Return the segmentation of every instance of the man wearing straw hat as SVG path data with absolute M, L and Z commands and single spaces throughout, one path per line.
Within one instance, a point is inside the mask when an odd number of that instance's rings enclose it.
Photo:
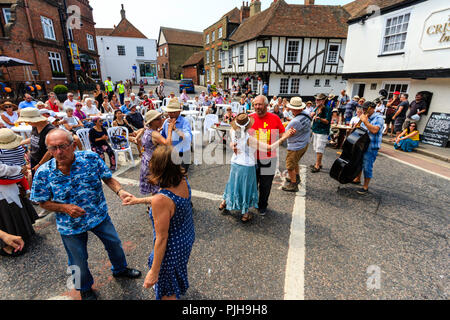
M 48 151 L 45 142 L 46 135 L 55 127 L 49 123 L 47 118 L 43 117 L 40 112 L 37 108 L 26 108 L 21 111 L 20 116 L 17 121 L 19 123 L 23 122 L 27 123 L 32 126 L 31 138 L 25 140 L 23 144 L 31 144 L 30 152 L 31 158 L 30 160 L 31 164 L 32 173 L 33 177 L 38 168 L 46 162 L 52 158 L 52 156 Z
M 287 179 L 287 185 L 282 187 L 282 191 L 293 192 L 297 192 L 300 181 L 299 170 L 299 163 L 301 159 L 306 152 L 310 141 L 311 131 L 311 118 L 307 111 L 305 111 L 306 106 L 300 97 L 294 97 L 286 107 L 292 111 L 294 118 L 289 123 L 285 130 L 288 130 L 292 128 L 296 130 L 296 134 L 288 139 L 286 162 L 286 167 L 289 174 L 289 179 Z
M 179 153 L 180 157 L 182 160 L 182 166 L 187 173 L 191 159 L 190 154 L 192 137 L 192 133 L 190 124 L 188 120 L 181 116 L 182 109 L 180 103 L 176 100 L 171 100 L 167 106 L 163 107 L 163 110 L 168 113 L 169 117 L 164 123 L 162 128 L 161 134 L 166 140 L 168 136 L 168 131 L 169 123 L 175 123 L 174 130 L 172 134 L 172 144 Z

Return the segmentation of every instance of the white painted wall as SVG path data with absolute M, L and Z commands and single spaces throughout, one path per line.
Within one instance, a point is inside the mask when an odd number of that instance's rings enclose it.
M 444 49 L 427 51 L 422 49 L 422 35 L 426 31 L 427 21 L 433 13 L 441 10 L 448 9 L 448 11 L 442 13 L 442 19 L 437 19 L 443 24 L 447 22 L 450 14 L 450 0 L 430 0 L 399 10 L 367 19 L 364 24 L 357 23 L 349 25 L 349 29 L 347 45 L 345 57 L 344 73 L 376 72 L 381 71 L 426 69 L 445 68 L 450 68 L 450 42 L 448 42 L 448 47 Z M 408 12 L 411 14 L 408 29 L 404 51 L 403 55 L 386 56 L 378 57 L 381 53 L 386 20 L 390 17 Z M 437 45 L 441 35 L 433 35 L 431 38 Z M 426 41 L 430 41 L 430 36 L 425 33 Z M 446 33 L 450 36 L 450 32 Z
M 140 82 L 139 63 L 142 62 L 152 62 L 156 64 L 156 40 L 152 39 L 126 38 L 124 37 L 117 37 L 97 36 L 98 51 L 100 56 L 100 65 L 104 82 L 109 75 L 113 81 L 132 79 L 134 72 L 131 66 L 135 65 L 138 67 L 137 72 L 137 81 Z M 118 44 L 125 46 L 126 54 L 125 56 L 119 56 L 117 48 Z M 136 48 L 139 46 L 144 47 L 144 57 L 138 57 Z
M 291 74 L 290 79 L 300 78 L 300 83 L 299 96 L 314 96 L 320 93 L 328 94 L 332 93 L 337 96 L 339 96 L 341 90 L 346 88 L 347 84 L 339 75 L 336 80 L 334 76 L 329 76 L 319 75 L 309 76 L 309 80 L 306 76 L 292 76 Z M 271 74 L 269 82 L 269 96 L 278 96 L 280 93 L 280 83 L 282 78 L 287 78 L 287 75 L 275 74 Z M 330 86 L 325 86 L 325 82 L 326 78 L 330 80 Z M 320 79 L 320 86 L 315 86 L 316 79 Z

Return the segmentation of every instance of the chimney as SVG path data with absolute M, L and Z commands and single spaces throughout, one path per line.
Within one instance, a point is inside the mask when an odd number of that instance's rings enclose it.
M 314 5 L 314 2 L 316 1 L 312 0 L 304 0 L 304 4 L 307 5 Z
M 261 12 L 261 2 L 258 0 L 253 0 L 251 1 L 250 10 L 250 17 L 254 16 L 256 14 Z
M 250 7 L 248 5 L 248 1 L 247 3 L 243 2 L 240 12 L 240 23 L 241 23 L 250 16 Z
M 122 20 L 126 19 L 125 10 L 124 11 L 124 6 L 122 3 L 121 7 L 122 5 L 121 14 Z

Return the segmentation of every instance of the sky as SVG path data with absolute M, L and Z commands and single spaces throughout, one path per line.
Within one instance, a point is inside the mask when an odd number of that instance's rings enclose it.
M 121 8 L 121 4 L 124 4 L 127 19 L 137 28 L 150 39 L 157 39 L 160 27 L 167 27 L 183 29 L 203 32 L 203 30 L 216 22 L 226 13 L 236 7 L 241 8 L 243 0 L 131 0 L 90 0 L 90 4 L 93 8 L 94 19 L 97 28 L 112 28 L 120 22 L 121 18 L 120 12 Z M 343 5 L 353 0 L 316 0 L 314 4 L 327 5 Z M 262 0 L 262 10 L 267 9 L 274 0 Z M 284 0 L 289 4 L 303 4 L 305 0 Z M 251 2 L 251 0 L 246 0 L 246 2 Z

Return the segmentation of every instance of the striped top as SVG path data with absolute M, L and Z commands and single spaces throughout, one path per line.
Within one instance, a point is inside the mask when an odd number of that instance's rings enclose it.
M 24 147 L 20 146 L 14 149 L 0 149 L 0 164 L 4 164 L 10 166 L 24 166 L 26 163 L 24 158 L 25 152 Z M 14 176 L 4 177 L 0 177 L 0 180 L 19 180 L 23 178 L 25 176 L 21 173 L 19 174 Z

